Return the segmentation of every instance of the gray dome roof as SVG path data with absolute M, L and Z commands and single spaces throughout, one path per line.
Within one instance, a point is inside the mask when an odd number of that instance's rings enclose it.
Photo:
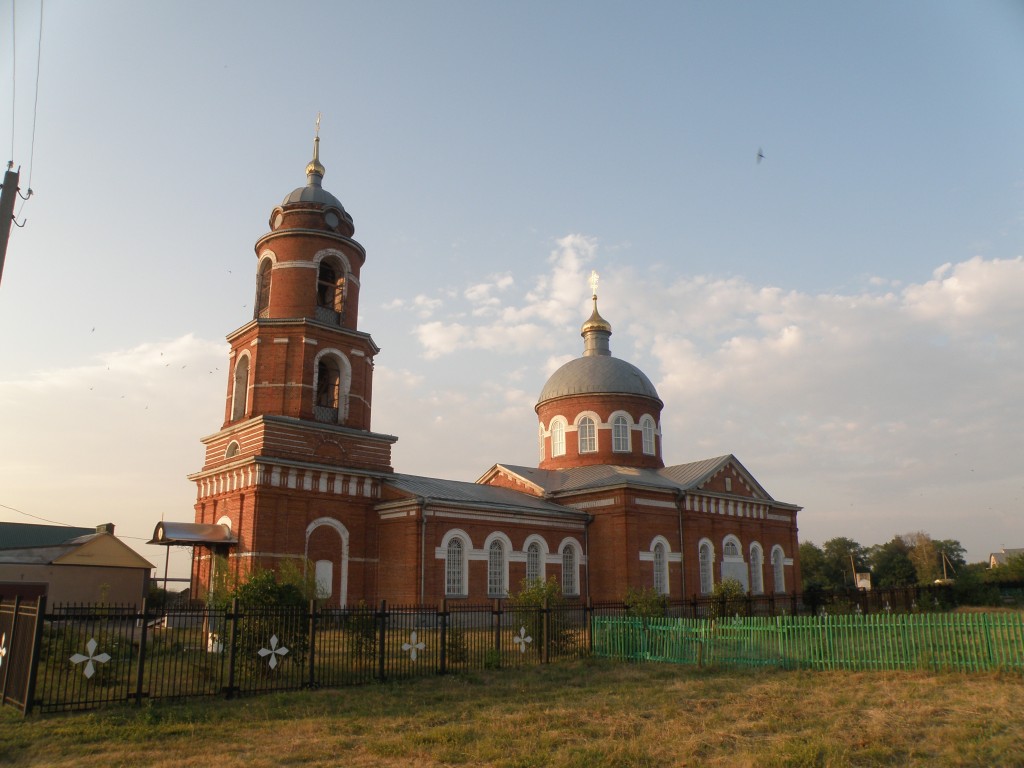
M 653 384 L 645 374 L 635 366 L 623 360 L 607 355 L 595 355 L 581 357 L 570 361 L 562 366 L 549 378 L 540 395 L 538 404 L 556 398 L 570 395 L 607 393 L 637 395 L 661 401 Z
M 341 203 L 335 196 L 326 190 L 318 183 L 310 183 L 306 185 L 297 188 L 287 195 L 282 202 L 282 205 L 301 202 L 310 202 L 319 204 L 325 207 L 334 207 L 338 209 L 347 216 L 348 215 Z

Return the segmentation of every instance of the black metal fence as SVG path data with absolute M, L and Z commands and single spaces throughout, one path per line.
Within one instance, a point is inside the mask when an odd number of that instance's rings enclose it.
M 484 605 L 432 606 L 361 606 L 343 609 L 263 607 L 247 609 L 235 603 L 225 610 L 203 607 L 156 611 L 114 606 L 58 606 L 44 615 L 36 640 L 19 643 L 36 653 L 29 683 L 35 692 L 6 701 L 27 713 L 84 710 L 120 703 L 140 703 L 147 699 L 245 695 L 306 688 L 333 687 L 478 668 L 514 667 L 588 654 L 590 607 L 580 604 L 550 606 L 520 605 L 508 600 Z
M 341 609 L 318 608 L 244 607 L 235 603 L 225 610 L 202 606 L 167 608 L 100 606 L 57 606 L 46 612 L 45 599 L 0 601 L 0 681 L 4 702 L 27 713 L 84 710 L 115 704 L 209 696 L 230 697 L 276 691 L 356 685 L 375 681 L 486 668 L 507 668 L 579 657 L 591 653 L 591 617 L 622 615 L 638 609 L 621 603 L 536 605 L 507 600 L 475 605 L 442 602 L 440 606 L 360 606 Z M 865 593 L 705 597 L 661 604 L 659 613 L 685 618 L 928 611 L 947 605 L 951 596 L 946 588 L 912 588 Z

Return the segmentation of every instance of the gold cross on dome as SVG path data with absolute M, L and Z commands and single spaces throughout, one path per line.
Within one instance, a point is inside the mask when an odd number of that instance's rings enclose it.
M 318 112 L 315 124 L 315 137 L 318 138 L 321 119 L 322 113 Z
M 597 295 L 597 289 L 599 281 L 599 276 L 596 271 L 592 270 L 589 280 L 590 287 L 592 288 L 592 294 L 595 299 Z

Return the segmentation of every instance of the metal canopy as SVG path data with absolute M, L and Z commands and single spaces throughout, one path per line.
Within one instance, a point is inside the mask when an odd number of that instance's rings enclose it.
M 169 546 L 174 545 L 233 545 L 238 543 L 238 539 L 227 525 L 215 524 L 204 524 L 177 522 L 159 522 L 156 527 L 152 539 L 148 544 Z

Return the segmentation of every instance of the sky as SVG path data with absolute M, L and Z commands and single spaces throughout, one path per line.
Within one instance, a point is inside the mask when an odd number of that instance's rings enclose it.
M 800 539 L 817 543 L 842 535 L 868 546 L 914 530 L 961 541 L 971 561 L 1024 543 L 1024 10 L 1019 2 L 515 2 L 135 2 L 48 0 L 28 0 L 0 0 L 0 144 L 34 194 L 18 208 L 0 286 L 0 521 L 116 525 L 116 532 L 163 570 L 165 549 L 145 544 L 158 521 L 192 521 L 204 437 L 221 429 L 228 382 L 226 335 L 252 319 L 257 241 L 269 228 L 270 211 L 304 179 L 318 112 L 325 187 L 344 202 L 368 255 L 361 277 L 359 326 L 377 342 L 372 428 L 399 438 L 392 455 L 396 472 L 473 481 L 495 463 L 537 465 L 535 401 L 550 373 L 583 351 L 579 328 L 589 314 L 589 273 L 600 273 L 599 310 L 613 326 L 612 353 L 644 369 L 662 396 L 665 463 L 676 464 L 732 453 L 776 499 L 801 505 Z M 189 551 L 174 549 L 170 575 L 187 574 Z

